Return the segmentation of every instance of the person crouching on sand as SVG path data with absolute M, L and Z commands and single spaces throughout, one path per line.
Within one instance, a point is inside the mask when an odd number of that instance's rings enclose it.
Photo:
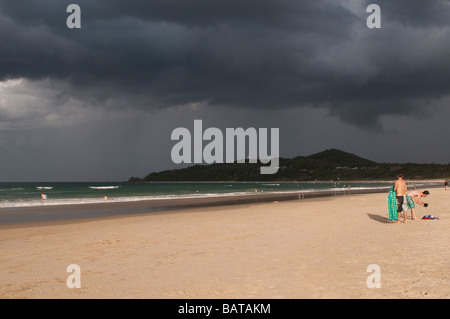
M 411 211 L 411 216 L 413 220 L 418 220 L 418 219 L 415 214 L 415 203 L 416 203 L 424 207 L 428 207 L 428 204 L 423 202 L 421 199 L 422 197 L 426 197 L 430 194 L 428 190 L 426 190 L 422 192 L 418 191 L 413 191 L 407 194 L 406 196 L 407 204 L 407 208 L 412 210 Z M 406 211 L 405 213 L 405 220 L 406 218 Z

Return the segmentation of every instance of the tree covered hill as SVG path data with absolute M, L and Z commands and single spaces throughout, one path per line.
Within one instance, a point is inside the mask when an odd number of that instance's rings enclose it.
M 186 168 L 154 172 L 143 178 L 131 177 L 129 182 L 176 181 L 295 181 L 366 180 L 389 180 L 396 179 L 397 172 L 402 172 L 407 180 L 422 179 L 443 179 L 450 175 L 450 164 L 422 164 L 406 163 L 402 164 L 394 163 L 377 163 L 350 153 L 335 149 L 329 149 L 322 152 L 306 156 L 300 156 L 290 159 L 280 158 L 279 169 L 276 174 L 268 175 L 260 174 L 260 166 L 269 164 L 253 163 L 229 163 L 191 166 Z

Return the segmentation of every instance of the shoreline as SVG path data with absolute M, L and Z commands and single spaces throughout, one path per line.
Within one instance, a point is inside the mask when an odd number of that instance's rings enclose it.
M 163 181 L 142 181 L 138 182 L 134 181 L 112 182 L 110 183 L 129 183 L 133 184 L 152 183 L 158 184 L 159 183 L 200 183 L 198 184 L 207 183 L 257 183 L 261 184 L 266 183 L 305 183 L 309 184 L 322 183 L 352 183 L 395 183 L 395 179 L 393 180 L 339 180 L 316 180 L 314 181 L 310 180 L 306 181 L 288 180 L 251 181 L 231 181 L 227 180 L 221 181 Z M 438 179 L 420 179 L 418 180 L 408 180 L 407 183 L 438 183 L 442 184 L 444 180 Z
M 419 218 L 426 214 L 439 216 L 440 220 L 413 220 L 409 217 L 406 224 L 396 224 L 387 219 L 386 194 L 377 193 L 307 198 L 301 201 L 291 200 L 238 205 L 196 207 L 151 214 L 131 214 L 131 210 L 124 208 L 127 213 L 107 218 L 95 218 L 1 226 L 0 257 L 3 261 L 0 265 L 0 298 L 7 299 L 27 298 L 52 299 L 134 298 L 169 299 L 312 299 L 324 298 L 355 299 L 446 298 L 450 296 L 447 253 L 450 248 L 448 238 L 449 214 L 446 206 L 450 193 L 442 188 L 431 191 L 428 208 L 416 207 L 416 214 Z M 81 273 L 81 287 L 76 289 L 69 288 L 66 281 L 71 275 L 66 268 L 72 264 L 79 265 Z M 378 289 L 368 285 L 373 273 L 368 270 L 374 264 L 381 268 L 381 285 Z M 405 238 L 409 240 L 405 250 Z
M 285 201 L 294 201 L 312 198 L 340 196 L 388 192 L 388 187 L 380 188 L 323 190 L 303 191 L 269 192 L 265 193 L 259 192 L 253 194 L 222 196 L 218 196 L 160 199 L 129 201 L 107 201 L 99 203 L 68 204 L 66 205 L 49 205 L 26 207 L 22 207 L 0 208 L 0 226 L 7 225 L 35 223 L 58 221 L 66 221 L 93 218 L 103 218 L 132 215 L 135 214 L 148 214 L 190 209 L 190 208 L 215 207 L 263 203 Z M 440 185 L 431 185 L 438 182 L 435 180 L 425 180 L 423 181 L 414 181 L 414 183 L 430 183 L 423 188 L 440 188 Z

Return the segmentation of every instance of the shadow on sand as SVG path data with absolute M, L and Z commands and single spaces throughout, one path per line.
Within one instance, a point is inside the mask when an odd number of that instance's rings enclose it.
M 383 223 L 393 223 L 393 221 L 389 220 L 386 216 L 382 216 L 374 214 L 367 213 L 368 217 L 376 221 Z

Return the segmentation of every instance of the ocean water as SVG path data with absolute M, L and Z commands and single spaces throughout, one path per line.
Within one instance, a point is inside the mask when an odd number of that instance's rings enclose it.
M 255 189 L 261 193 L 298 192 L 310 192 L 328 190 L 348 190 L 350 184 L 352 190 L 374 189 L 387 190 L 395 183 L 383 182 L 275 182 L 256 182 L 190 183 L 185 182 L 179 183 L 139 183 L 117 182 L 72 182 L 34 183 L 0 183 L 0 208 L 17 207 L 28 207 L 52 205 L 69 205 L 105 202 L 105 196 L 110 200 L 121 202 L 158 199 L 189 198 L 245 195 L 255 193 Z M 45 193 L 46 199 L 40 197 Z

